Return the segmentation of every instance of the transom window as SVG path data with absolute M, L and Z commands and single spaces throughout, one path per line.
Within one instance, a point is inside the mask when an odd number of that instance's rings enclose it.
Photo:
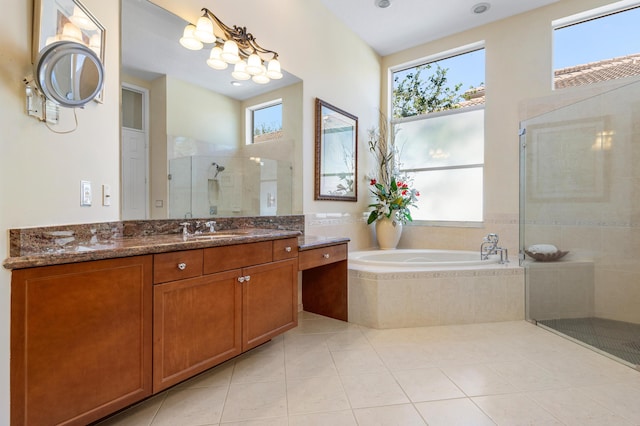
M 611 6 L 607 6 L 558 20 L 553 22 L 554 30 L 554 88 L 559 89 L 595 83 L 627 77 L 640 75 L 640 10 L 639 3 L 635 1 L 635 7 L 629 7 L 634 4 L 628 0 L 615 3 L 617 10 L 611 10 Z
M 247 138 L 247 144 L 276 140 L 281 137 L 282 129 L 282 99 L 278 99 L 273 101 L 247 108 L 247 118 L 249 123 L 251 123 L 251 138 Z

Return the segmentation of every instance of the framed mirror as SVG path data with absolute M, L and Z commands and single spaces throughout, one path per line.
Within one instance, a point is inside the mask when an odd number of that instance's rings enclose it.
M 357 201 L 357 152 L 358 118 L 316 97 L 315 114 L 315 200 Z

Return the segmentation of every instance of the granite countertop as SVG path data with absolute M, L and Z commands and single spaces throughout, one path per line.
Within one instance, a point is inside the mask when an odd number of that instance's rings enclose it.
M 345 237 L 330 237 L 316 236 L 304 235 L 299 237 L 299 251 L 311 250 L 312 249 L 336 245 L 339 244 L 347 243 L 351 240 Z
M 7 269 L 16 269 L 106 259 L 193 249 L 222 246 L 296 237 L 301 236 L 299 231 L 253 228 L 249 229 L 228 230 L 223 232 L 208 234 L 203 234 L 185 237 L 180 234 L 153 235 L 115 238 L 104 241 L 96 241 L 85 243 L 77 243 L 73 242 L 57 247 L 50 247 L 38 252 L 23 253 L 23 255 L 7 258 L 2 265 Z
M 34 228 L 10 229 L 10 257 L 4 260 L 3 265 L 5 269 L 18 269 L 132 256 L 248 243 L 298 237 L 298 244 L 301 251 L 349 242 L 349 238 L 333 237 L 316 237 L 303 235 L 304 221 L 302 216 L 284 216 L 284 217 L 217 219 L 217 232 L 202 232 L 184 237 L 178 220 L 159 220 L 112 222 Z

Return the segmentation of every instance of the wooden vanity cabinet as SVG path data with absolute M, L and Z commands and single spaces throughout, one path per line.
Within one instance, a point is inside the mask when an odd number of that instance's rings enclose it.
M 154 393 L 164 389 L 265 342 L 277 335 L 297 325 L 297 239 L 290 239 L 243 244 L 155 255 L 154 266 L 154 348 Z
M 299 259 L 299 268 L 302 272 L 302 300 L 305 311 L 310 312 L 348 322 L 348 278 L 347 243 L 301 251 Z
M 12 276 L 11 353 L 11 425 L 85 425 L 149 396 L 152 392 L 152 255 L 134 257 L 14 270 Z
M 242 290 L 242 352 L 257 346 L 286 331 L 297 326 L 297 305 L 298 301 L 297 272 L 298 243 L 297 238 L 279 240 L 204 249 L 204 271 L 213 273 L 233 267 L 243 266 L 237 280 Z
M 242 347 L 243 351 L 253 348 L 292 328 L 297 327 L 298 281 L 297 259 L 290 259 L 242 269 L 243 276 L 251 278 L 242 282 L 243 306 L 243 324 Z
M 154 393 L 169 387 L 241 353 L 241 329 L 242 289 L 237 280 L 241 270 L 232 270 L 226 272 L 154 285 L 154 350 L 153 387 Z
M 100 419 L 256 346 L 297 325 L 297 299 L 298 247 L 296 238 L 105 260 L 13 270 L 11 312 L 11 424 L 36 426 L 53 424 L 84 425 Z

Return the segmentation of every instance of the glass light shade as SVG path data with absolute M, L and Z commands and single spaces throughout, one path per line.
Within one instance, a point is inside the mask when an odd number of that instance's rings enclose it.
M 70 22 L 64 24 L 63 30 L 61 38 L 62 40 L 69 41 L 79 42 L 84 44 L 81 31 L 77 26 Z
M 93 21 L 83 12 L 81 8 L 76 5 L 74 7 L 72 16 L 69 17 L 69 21 L 70 21 L 75 25 L 80 28 L 86 30 L 93 31 L 97 30 L 97 27 Z
M 95 34 L 90 37 L 89 47 L 92 50 L 100 57 L 101 53 L 101 39 L 100 34 Z
M 184 28 L 183 36 L 180 40 L 180 44 L 184 47 L 191 50 L 199 50 L 203 48 L 203 44 L 199 40 L 195 38 L 194 33 L 196 28 L 193 24 L 189 24 Z
M 240 61 L 235 64 L 234 70 L 232 73 L 232 75 L 235 79 L 240 80 L 247 80 L 251 78 L 251 76 L 246 70 L 246 62 L 244 61 Z
M 238 47 L 236 43 L 232 40 L 228 40 L 224 42 L 223 51 L 221 55 L 222 59 L 231 64 L 238 63 L 241 59 L 238 52 Z
M 266 75 L 266 69 L 263 65 L 262 69 L 262 73 L 253 76 L 252 79 L 255 83 L 260 84 L 266 84 L 270 82 L 270 78 Z
M 222 49 L 217 46 L 213 48 L 212 47 L 209 59 L 206 61 L 208 66 L 214 69 L 218 70 L 222 70 L 227 69 L 228 65 L 221 57 Z
M 216 39 L 213 32 L 213 24 L 210 19 L 205 16 L 203 16 L 198 19 L 194 33 L 195 38 L 204 43 L 214 43 Z
M 262 63 L 261 59 L 257 54 L 253 53 L 248 57 L 246 70 L 249 74 L 253 75 L 257 75 L 262 73 Z
M 284 76 L 283 75 L 281 71 L 281 67 L 279 61 L 276 59 L 272 59 L 268 64 L 267 72 L 266 73 L 269 78 L 274 79 L 280 79 Z
M 90 37 L 90 41 L 89 46 L 92 48 L 100 48 L 101 44 L 101 38 L 100 34 L 94 34 Z

